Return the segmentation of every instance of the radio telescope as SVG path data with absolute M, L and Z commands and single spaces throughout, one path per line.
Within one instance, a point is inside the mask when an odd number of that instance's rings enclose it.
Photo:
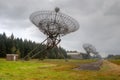
M 86 43 L 82 45 L 84 46 L 83 47 L 87 54 L 87 57 L 90 58 L 90 53 L 91 53 L 98 58 L 102 58 L 101 57 L 94 46 L 90 44 Z
M 31 22 L 44 34 L 45 34 L 47 38 L 41 43 L 41 44 L 45 43 L 46 47 L 44 50 L 40 51 L 32 56 L 31 58 L 35 57 L 35 56 L 44 51 L 51 49 L 58 46 L 56 45 L 59 44 L 61 40 L 61 37 L 72 32 L 74 32 L 79 29 L 79 25 L 77 21 L 69 16 L 60 12 L 60 9 L 56 7 L 54 11 L 40 11 L 32 13 L 30 17 Z M 24 57 L 26 57 L 30 56 L 30 55 L 34 50 L 38 48 L 37 46 L 35 49 L 30 52 L 27 56 Z

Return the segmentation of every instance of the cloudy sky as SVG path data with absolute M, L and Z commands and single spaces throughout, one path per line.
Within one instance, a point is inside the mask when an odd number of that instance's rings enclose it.
M 17 37 L 25 39 L 29 39 L 33 41 L 40 42 L 44 40 L 45 39 L 45 35 L 44 35 L 39 31 L 37 27 L 30 22 L 29 17 L 33 12 L 43 10 L 54 10 L 55 7 L 59 7 L 61 10 L 61 12 L 66 14 L 72 17 L 77 20 L 80 25 L 80 29 L 75 32 L 62 37 L 62 41 L 60 44 L 62 47 L 68 50 L 76 50 L 80 52 L 84 52 L 84 50 L 81 46 L 85 43 L 89 43 L 95 46 L 98 52 L 103 56 L 105 56 L 109 54 L 120 54 L 120 0 L 0 0 L 0 33 L 2 33 L 4 32 L 9 36 L 13 33 L 15 37 Z

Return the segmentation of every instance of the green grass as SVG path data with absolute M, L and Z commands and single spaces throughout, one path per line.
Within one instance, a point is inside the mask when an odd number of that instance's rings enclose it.
M 120 59 L 115 59 L 117 60 L 114 59 L 113 59 L 109 60 L 109 61 L 118 65 L 120 65 Z
M 100 71 L 96 71 L 80 70 L 73 70 L 73 68 L 74 68 L 81 64 L 92 62 L 96 61 L 94 60 L 70 60 L 67 62 L 65 62 L 65 61 L 61 59 L 62 60 L 56 59 L 47 59 L 43 61 L 34 60 L 28 61 L 7 61 L 4 59 L 0 59 L 0 80 L 119 80 L 120 78 L 120 76 L 115 74 L 111 74 L 107 72 L 109 72 L 109 66 L 105 65 L 107 64 L 103 65 L 103 66 Z

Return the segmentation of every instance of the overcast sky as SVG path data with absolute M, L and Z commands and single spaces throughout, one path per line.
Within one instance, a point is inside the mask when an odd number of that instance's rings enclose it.
M 41 33 L 35 25 L 34 25 L 30 22 L 29 17 L 33 12 L 43 10 L 54 10 L 55 7 L 59 7 L 62 13 L 64 13 L 72 17 L 77 20 L 80 25 L 80 29 L 75 32 L 62 37 L 62 41 L 60 44 L 62 47 L 68 50 L 76 50 L 80 52 L 85 52 L 82 46 L 85 43 L 89 43 L 96 47 L 97 51 L 103 56 L 105 56 L 109 54 L 120 54 L 120 0 L 0 0 L 0 33 L 2 33 L 4 32 L 9 36 L 13 33 L 15 37 L 17 37 L 25 39 L 29 39 L 33 41 L 40 42 L 44 40 L 46 36 Z

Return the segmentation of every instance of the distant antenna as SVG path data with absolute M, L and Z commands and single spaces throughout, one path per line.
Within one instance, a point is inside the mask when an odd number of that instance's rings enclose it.
M 86 52 L 88 56 L 89 59 L 90 57 L 90 53 L 94 54 L 94 56 L 97 56 L 95 57 L 100 58 L 100 56 L 95 47 L 92 45 L 88 43 L 84 43 L 86 44 L 83 44 L 83 47 Z
M 41 11 L 35 12 L 32 14 L 31 14 L 30 18 L 31 22 L 37 26 L 41 32 L 47 36 L 47 37 L 43 42 L 44 44 L 46 40 L 46 46 L 45 50 L 51 49 L 57 46 L 61 40 L 60 37 L 75 31 L 79 29 L 79 25 L 77 21 L 69 16 L 62 13 L 61 13 L 59 8 L 57 6 L 54 11 Z M 33 57 L 40 53 L 41 52 L 43 51 L 41 51 L 37 53 L 32 56 Z

